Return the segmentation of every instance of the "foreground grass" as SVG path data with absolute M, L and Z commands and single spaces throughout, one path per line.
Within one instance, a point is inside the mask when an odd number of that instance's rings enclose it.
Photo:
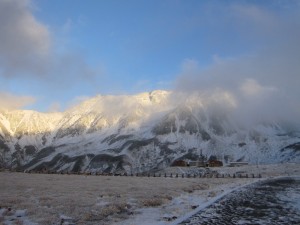
M 20 173 L 0 172 L 0 207 L 4 208 L 21 209 L 26 209 L 26 213 L 30 220 L 39 224 L 60 224 L 62 216 L 66 216 L 71 217 L 76 224 L 111 224 L 126 220 L 127 218 L 135 216 L 137 209 L 145 207 L 160 207 L 167 204 L 175 198 L 183 194 L 190 194 L 194 192 L 198 194 L 209 192 L 217 187 L 229 185 L 233 187 L 246 181 L 240 179 L 226 178 L 217 178 L 213 179 L 205 178 L 195 178 L 133 177 L 117 177 L 95 176 L 43 174 L 32 174 Z M 279 171 L 284 172 L 285 165 L 280 165 L 270 169 L 273 174 L 275 168 Z M 299 165 L 292 165 L 291 171 L 299 171 Z M 269 169 L 264 169 L 265 174 Z M 246 180 L 251 183 L 251 178 Z

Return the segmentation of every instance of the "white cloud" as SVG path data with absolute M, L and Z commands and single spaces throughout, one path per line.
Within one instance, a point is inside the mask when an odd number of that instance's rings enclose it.
M 95 83 L 93 78 L 96 73 L 94 69 L 89 66 L 84 57 L 82 52 L 75 51 L 69 47 L 66 43 L 59 43 L 57 37 L 53 36 L 47 26 L 36 19 L 33 14 L 31 4 L 31 0 L 0 0 L 0 76 L 10 77 L 23 76 L 38 78 L 42 85 L 48 86 L 53 84 L 58 89 L 60 85 L 56 83 L 67 83 L 71 85 L 83 80 L 91 83 Z M 71 19 L 68 19 L 62 27 L 63 31 L 69 33 L 75 25 Z
M 253 97 L 257 97 L 270 93 L 271 95 L 271 92 L 276 91 L 276 88 L 274 87 L 264 87 L 257 82 L 256 80 L 252 79 L 246 79 L 241 85 L 239 89 L 245 96 Z
M 47 58 L 51 47 L 51 39 L 50 34 L 46 26 L 36 20 L 30 10 L 30 0 L 0 0 L 0 65 L 2 68 L 2 75 L 7 76 L 14 76 L 18 73 L 23 72 L 39 74 L 44 70 L 42 61 Z
M 53 102 L 53 104 L 52 102 L 48 108 L 47 112 L 57 112 L 61 111 L 61 104 L 58 102 Z
M 239 34 L 243 36 L 252 35 L 251 43 L 261 48 L 250 54 L 235 58 L 223 59 L 218 56 L 213 58 L 213 63 L 205 69 L 199 67 L 197 61 L 193 60 L 184 60 L 182 72 L 178 77 L 176 90 L 192 94 L 196 92 L 203 93 L 213 93 L 217 90 L 222 90 L 232 94 L 236 102 L 237 107 L 234 116 L 240 120 L 245 121 L 249 124 L 262 119 L 270 121 L 283 121 L 292 124 L 299 124 L 300 118 L 300 105 L 299 101 L 300 91 L 299 87 L 300 79 L 300 65 L 299 61 L 300 57 L 300 8 L 293 9 L 293 12 L 286 14 L 267 11 L 255 6 L 241 5 L 230 8 L 232 15 L 239 15 L 239 21 L 230 21 L 237 26 Z M 240 27 L 241 24 L 247 24 L 250 31 L 245 32 L 245 27 Z
M 10 93 L 4 92 L 0 92 L 0 109 L 3 110 L 9 110 L 20 109 L 28 105 L 34 104 L 33 103 L 37 100 L 33 97 L 29 96 L 22 96 L 14 95 Z

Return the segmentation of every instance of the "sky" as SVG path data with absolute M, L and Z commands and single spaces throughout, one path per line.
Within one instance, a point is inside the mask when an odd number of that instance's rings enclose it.
M 253 113 L 259 107 L 262 114 L 267 114 L 271 111 L 275 111 L 279 114 L 288 113 L 289 117 L 299 119 L 300 111 L 299 97 L 300 69 L 300 0 L 257 0 L 247 1 L 213 0 L 209 1 L 187 0 L 100 0 L 0 0 L 0 109 L 29 109 L 44 112 L 63 111 L 79 100 L 98 95 L 108 95 L 133 94 L 160 89 L 188 93 L 200 92 L 211 96 L 227 94 L 245 111 Z

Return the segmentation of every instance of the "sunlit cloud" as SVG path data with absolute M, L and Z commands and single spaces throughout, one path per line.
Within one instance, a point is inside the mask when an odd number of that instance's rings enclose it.
M 234 58 L 225 58 L 213 56 L 212 64 L 205 68 L 201 68 L 198 61 L 193 59 L 184 59 L 182 65 L 182 70 L 178 77 L 175 90 L 178 92 L 193 93 L 197 92 L 202 93 L 210 93 L 212 97 L 216 91 L 222 90 L 230 94 L 235 100 L 235 105 L 238 106 L 233 114 L 235 118 L 239 118 L 240 121 L 252 123 L 259 120 L 274 121 L 278 122 L 283 121 L 293 124 L 299 124 L 300 118 L 300 104 L 298 98 L 300 92 L 297 84 L 300 84 L 300 65 L 297 61 L 300 57 L 300 49 L 298 43 L 300 39 L 300 20 L 294 21 L 295 17 L 300 19 L 300 17 L 296 15 L 289 17 L 282 16 L 251 5 L 237 5 L 229 7 L 232 15 L 239 15 L 240 21 L 231 23 L 239 27 L 241 23 L 246 22 L 250 28 L 255 41 L 261 48 L 253 53 Z M 240 31 L 242 35 L 249 35 L 241 26 Z
M 30 96 L 13 95 L 13 94 L 5 92 L 0 92 L 0 110 L 10 110 L 21 109 L 25 107 L 26 106 L 33 104 L 36 100 L 34 97 Z
M 36 19 L 33 13 L 33 9 L 31 0 L 0 0 L 0 76 L 8 78 L 21 77 L 38 80 L 43 87 L 50 89 L 65 90 L 65 85 L 71 86 L 75 85 L 84 80 L 86 83 L 95 84 L 94 76 L 99 72 L 90 66 L 81 52 L 65 48 L 61 48 L 57 39 L 49 27 Z M 72 20 L 68 18 L 62 29 L 66 32 L 70 32 L 74 25 Z
M 46 26 L 36 20 L 30 12 L 30 1 L 26 0 L 1 0 L 0 3 L 0 66 L 2 67 L 2 71 L 0 71 L 0 75 L 5 76 L 15 76 L 20 73 L 24 74 L 31 73 L 38 75 L 43 73 L 46 70 L 44 61 L 47 60 L 50 49 L 52 44 L 50 32 Z
M 61 111 L 61 104 L 58 102 L 55 102 L 51 103 L 47 111 L 48 112 L 57 112 Z
M 263 95 L 266 94 L 276 91 L 276 88 L 272 87 L 264 87 L 259 84 L 256 80 L 251 79 L 247 79 L 241 84 L 240 89 L 240 90 L 245 96 L 254 97 L 258 97 Z

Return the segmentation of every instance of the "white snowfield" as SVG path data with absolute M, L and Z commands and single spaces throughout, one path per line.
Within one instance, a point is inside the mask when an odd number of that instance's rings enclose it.
M 198 178 L 130 177 L 96 176 L 70 175 L 42 174 L 35 174 L 0 172 L 0 224 L 20 224 L 24 225 L 49 224 L 112 224 L 125 225 L 158 224 L 165 225 L 170 224 L 174 225 L 196 212 L 212 203 L 221 197 L 233 190 L 259 180 L 258 178 Z M 300 176 L 300 165 L 295 163 L 288 163 L 284 164 L 260 165 L 252 165 L 231 168 L 225 167 L 215 169 L 222 173 L 248 173 L 261 174 L 264 179 L 281 176 Z M 178 168 L 170 168 L 166 170 L 180 173 Z M 180 168 L 184 171 L 188 168 Z

